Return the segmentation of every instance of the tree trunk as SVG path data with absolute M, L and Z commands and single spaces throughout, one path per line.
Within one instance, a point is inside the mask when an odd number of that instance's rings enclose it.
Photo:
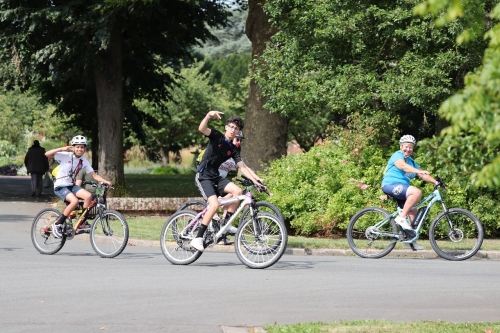
M 92 166 L 94 170 L 98 170 L 99 169 L 99 165 L 98 161 L 99 157 L 99 140 L 98 129 L 98 125 L 97 121 L 96 121 L 92 123 L 91 128 L 92 150 Z
M 114 194 L 123 193 L 124 189 L 123 134 L 123 123 L 124 119 L 123 108 L 122 65 L 123 50 L 122 52 L 122 20 L 117 16 L 117 20 L 111 28 L 109 46 L 101 58 L 102 62 L 93 70 L 96 87 L 97 99 L 99 147 L 99 175 L 108 180 L 113 182 L 115 189 Z
M 245 128 L 244 130 L 246 139 L 243 154 L 245 163 L 254 170 L 261 170 L 263 165 L 286 154 L 286 143 L 288 122 L 287 118 L 275 113 L 271 114 L 263 107 L 267 99 L 261 96 L 261 89 L 254 80 L 250 80 L 249 97 L 245 117 Z M 252 59 L 258 58 L 262 55 L 267 43 L 276 32 L 275 28 L 271 27 L 267 16 L 261 9 L 266 0 L 248 0 L 249 12 L 246 24 L 246 33 L 252 44 Z M 252 72 L 256 66 L 252 63 Z

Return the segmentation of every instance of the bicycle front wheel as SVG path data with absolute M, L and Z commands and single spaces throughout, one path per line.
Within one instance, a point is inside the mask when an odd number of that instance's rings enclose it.
M 397 227 L 394 219 L 390 217 L 390 213 L 381 208 L 375 207 L 370 207 L 358 211 L 350 220 L 347 230 L 347 237 L 348 243 L 354 253 L 363 258 L 382 258 L 391 252 L 395 246 L 397 241 Z M 385 220 L 382 224 L 377 227 L 374 226 Z
M 129 229 L 125 218 L 119 212 L 112 210 L 104 210 L 101 215 L 98 213 L 91 228 L 90 239 L 92 247 L 97 254 L 104 258 L 112 258 L 118 256 L 125 248 L 127 244 L 129 235 Z
M 62 213 L 53 208 L 46 208 L 39 212 L 32 223 L 31 234 L 32 242 L 35 248 L 42 254 L 46 254 L 51 255 L 56 253 L 64 246 L 66 239 L 65 235 L 61 238 L 55 238 L 52 231 L 52 225 Z
M 456 208 L 452 208 L 445 212 L 440 213 L 432 223 L 429 232 L 429 236 L 430 244 L 438 255 L 447 260 L 458 261 L 467 259 L 475 255 L 479 250 L 482 244 L 484 236 L 483 228 L 478 218 L 471 212 L 464 209 Z
M 263 212 L 275 215 L 282 221 L 284 221 L 283 215 L 282 214 L 280 210 L 274 205 L 268 202 L 264 201 L 256 201 L 255 204 L 257 208 L 258 212 Z M 242 214 L 240 218 L 240 223 L 248 219 L 250 215 L 250 208 L 246 207 Z
M 258 268 L 260 269 L 269 267 L 276 263 L 281 258 L 285 251 L 288 239 L 287 231 L 283 221 L 276 216 L 268 213 L 259 212 L 256 216 L 255 223 L 251 217 L 241 222 L 235 237 L 235 251 L 240 261 L 247 266 L 251 268 Z
M 187 265 L 192 263 L 198 259 L 203 253 L 190 246 L 190 242 L 197 235 L 198 227 L 194 229 L 190 228 L 188 231 L 186 228 L 192 220 L 196 217 L 197 213 L 195 211 L 187 210 L 183 210 L 175 213 L 167 220 L 162 230 L 160 238 L 160 243 L 162 251 L 167 260 L 173 264 L 180 265 Z

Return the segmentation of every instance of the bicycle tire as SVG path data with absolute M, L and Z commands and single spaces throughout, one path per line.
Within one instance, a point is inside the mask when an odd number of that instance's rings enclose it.
M 235 250 L 239 260 L 248 267 L 254 269 L 261 269 L 269 267 L 275 264 L 282 256 L 286 249 L 288 238 L 287 231 L 284 222 L 275 215 L 267 213 L 259 212 L 256 217 L 257 226 L 254 226 L 252 218 L 247 219 L 241 223 L 235 236 Z M 255 232 L 256 227 L 260 229 Z
M 176 212 L 183 210 L 190 210 L 199 212 L 203 210 L 207 205 L 207 203 L 206 202 L 201 200 L 194 199 L 186 202 L 182 205 L 179 208 Z
M 468 259 L 475 255 L 479 250 L 482 244 L 484 237 L 484 233 L 483 228 L 478 218 L 471 212 L 467 210 L 459 208 L 452 208 L 445 212 L 440 213 L 433 221 L 429 230 L 429 241 L 435 252 L 440 256 L 445 259 L 453 261 L 459 261 Z M 453 229 L 451 229 L 446 214 L 452 221 L 453 225 Z
M 182 236 L 178 233 L 181 231 L 188 225 L 190 221 L 198 215 L 195 211 L 189 210 L 182 210 L 175 213 L 164 223 L 160 237 L 160 244 L 162 252 L 167 260 L 173 264 L 178 265 L 187 265 L 193 263 L 201 256 L 203 252 L 196 250 L 189 245 L 190 241 L 197 235 L 198 228 L 189 231 L 186 236 Z
M 374 225 L 391 215 L 388 211 L 377 207 L 369 207 L 358 211 L 350 220 L 347 230 L 347 239 L 350 247 L 354 253 L 363 258 L 369 258 L 376 259 L 384 257 L 391 252 L 394 248 L 398 239 L 395 237 L 378 235 L 372 232 Z M 380 226 L 378 231 L 398 235 L 397 226 L 393 218 L 390 218 L 384 225 Z
M 90 237 L 91 245 L 96 253 L 103 258 L 113 258 L 122 253 L 128 243 L 129 233 L 128 223 L 121 213 L 113 210 L 106 210 L 102 212 L 102 220 L 101 218 L 101 214 L 98 213 L 91 227 Z
M 269 213 L 275 215 L 283 222 L 284 222 L 284 218 L 280 210 L 274 205 L 268 202 L 264 201 L 256 201 L 255 203 L 258 212 L 264 212 Z M 240 219 L 240 223 L 247 219 L 249 217 L 250 211 L 250 207 L 246 207 L 242 213 Z M 268 209 L 271 211 L 264 210 L 262 209 Z
M 51 226 L 62 213 L 56 209 L 52 208 L 47 208 L 40 211 L 35 218 L 32 224 L 31 233 L 32 242 L 35 248 L 42 254 L 51 255 L 57 253 L 64 245 L 66 241 L 66 237 L 63 233 L 63 238 L 55 238 L 52 232 Z

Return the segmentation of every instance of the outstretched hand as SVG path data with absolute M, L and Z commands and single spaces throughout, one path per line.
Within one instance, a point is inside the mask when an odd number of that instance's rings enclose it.
M 212 117 L 213 117 L 220 120 L 221 118 L 222 120 L 221 115 L 224 114 L 224 113 L 220 111 L 212 110 L 207 113 L 207 116 L 211 118 Z

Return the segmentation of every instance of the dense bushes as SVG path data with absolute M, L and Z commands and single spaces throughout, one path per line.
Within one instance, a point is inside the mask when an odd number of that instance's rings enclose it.
M 359 128 L 352 130 L 347 130 L 315 147 L 305 154 L 293 155 L 274 161 L 266 171 L 266 179 L 270 185 L 274 196 L 269 199 L 281 209 L 285 218 L 290 222 L 294 233 L 302 235 L 344 235 L 350 218 L 363 207 L 374 206 L 383 207 L 392 212 L 396 205 L 391 201 L 383 200 L 384 195 L 380 188 L 384 168 L 391 154 L 399 148 L 398 140 L 393 140 L 394 144 L 388 148 L 382 148 L 379 143 L 380 136 L 369 128 Z M 469 160 L 471 156 L 456 156 L 456 160 L 449 160 L 442 150 L 449 149 L 446 144 L 440 149 L 443 139 L 432 139 L 418 144 L 418 150 L 415 156 L 416 161 L 433 175 L 439 174 L 448 184 L 448 190 L 442 192 L 447 207 L 460 207 L 470 210 L 479 217 L 485 229 L 485 234 L 489 237 L 498 236 L 500 210 L 495 199 L 500 194 L 498 190 L 474 187 L 468 180 L 470 169 L 465 172 L 458 172 L 462 165 L 461 160 Z M 412 184 L 422 189 L 425 196 L 431 193 L 433 186 L 420 180 L 414 180 Z M 430 222 L 441 209 L 441 205 L 435 205 L 429 219 L 424 226 L 422 237 L 426 237 Z

